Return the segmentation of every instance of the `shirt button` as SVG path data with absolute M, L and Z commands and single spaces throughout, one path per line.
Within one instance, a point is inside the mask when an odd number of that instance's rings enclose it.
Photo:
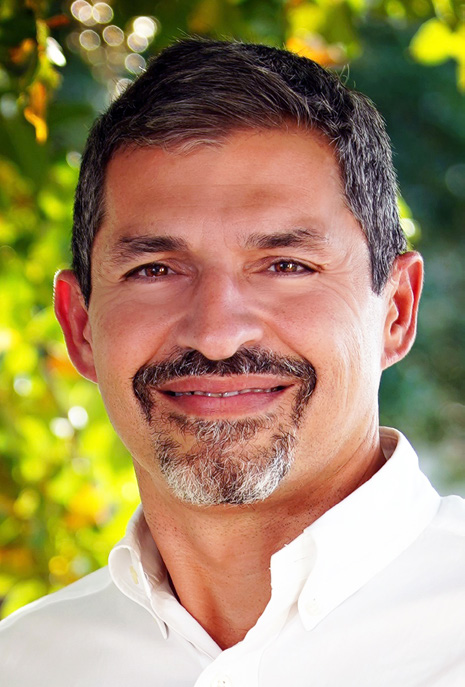
M 211 687 L 232 687 L 233 684 L 231 680 L 228 676 L 224 675 L 220 676 L 217 676 L 213 679 L 211 683 Z
M 316 599 L 310 599 L 305 605 L 305 607 L 308 613 L 315 616 L 320 614 L 321 613 L 321 609 L 320 605 Z

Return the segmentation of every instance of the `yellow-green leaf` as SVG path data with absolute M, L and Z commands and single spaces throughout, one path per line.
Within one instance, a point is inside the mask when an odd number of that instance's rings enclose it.
M 446 24 L 437 19 L 431 19 L 422 25 L 412 39 L 410 46 L 410 50 L 415 59 L 425 64 L 431 65 L 440 64 L 453 56 L 454 46 L 454 34 Z

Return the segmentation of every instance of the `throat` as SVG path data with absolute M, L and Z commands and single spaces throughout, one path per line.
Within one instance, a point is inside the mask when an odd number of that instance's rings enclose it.
M 195 585 L 196 589 L 190 593 L 186 590 L 179 596 L 175 593 L 179 601 L 186 609 L 199 623 L 222 650 L 229 648 L 242 641 L 251 628 L 255 626 L 258 620 L 263 613 L 271 597 L 271 587 L 269 570 L 262 581 L 255 580 L 254 586 L 250 581 L 245 580 L 233 582 L 220 577 L 220 584 L 210 581 L 207 586 L 205 582 Z

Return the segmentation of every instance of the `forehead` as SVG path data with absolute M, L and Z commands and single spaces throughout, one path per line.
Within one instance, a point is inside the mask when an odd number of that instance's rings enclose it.
M 325 233 L 344 216 L 346 221 L 357 224 L 345 203 L 339 167 L 331 147 L 321 134 L 299 131 L 238 131 L 222 143 L 214 146 L 202 145 L 188 152 L 171 152 L 155 147 L 119 150 L 108 165 L 105 190 L 105 218 L 97 239 L 101 241 L 147 230 L 163 233 L 174 228 L 192 236 L 203 227 L 206 232 L 220 226 L 231 237 L 269 227 L 272 232 L 284 224 L 298 224 L 302 221 L 311 221 L 313 229 Z

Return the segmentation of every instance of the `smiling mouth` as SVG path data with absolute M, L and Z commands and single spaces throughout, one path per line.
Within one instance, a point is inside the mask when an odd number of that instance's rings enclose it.
M 237 396 L 239 395 L 250 394 L 269 393 L 276 392 L 283 390 L 288 387 L 282 385 L 269 388 L 249 388 L 247 389 L 219 392 L 197 391 L 197 390 L 181 392 L 177 392 L 168 390 L 163 390 L 162 393 L 174 397 L 191 396 L 195 396 L 219 398 L 225 398 Z

